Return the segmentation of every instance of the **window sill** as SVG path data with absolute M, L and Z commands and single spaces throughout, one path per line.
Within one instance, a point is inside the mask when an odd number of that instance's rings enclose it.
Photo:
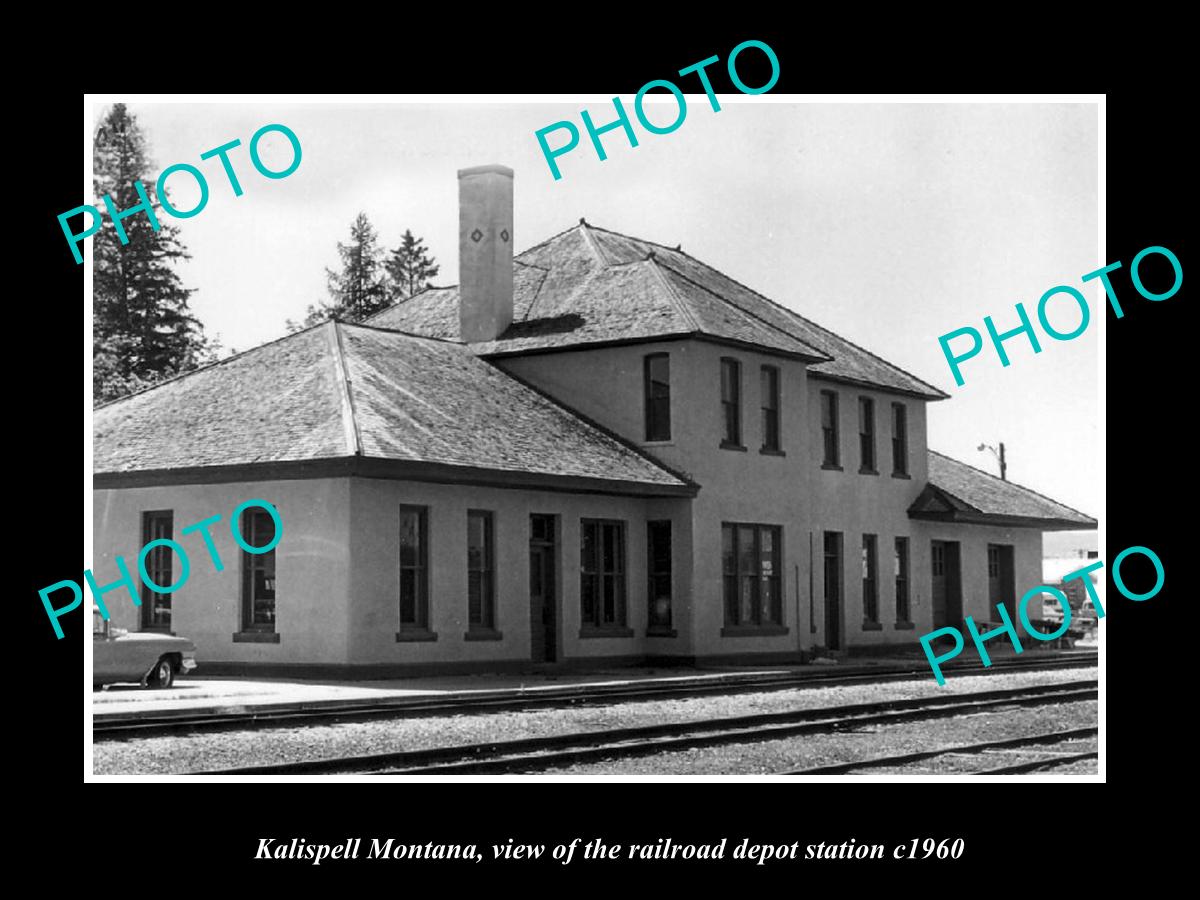
M 600 627 L 582 628 L 579 633 L 579 639 L 608 638 L 625 638 L 634 636 L 634 631 L 628 627 L 620 626 L 613 626 L 611 627 Z
M 836 464 L 823 463 L 821 467 L 823 470 L 836 471 L 844 471 L 843 466 Z
M 254 631 L 246 631 L 242 632 L 233 633 L 232 637 L 233 643 L 280 643 L 280 635 L 276 632 Z
M 868 475 L 872 475 L 877 476 L 880 474 L 878 470 L 871 468 L 859 468 L 859 474 Z
M 789 627 L 780 625 L 762 625 L 760 626 L 724 626 L 721 630 L 721 637 L 752 637 L 785 635 L 789 633 Z
M 651 627 L 646 630 L 646 637 L 658 637 L 673 638 L 677 637 L 677 632 L 674 628 L 660 627 Z
M 161 626 L 145 626 L 140 629 L 140 633 L 160 634 L 164 635 L 175 636 L 175 634 L 169 627 Z
M 467 631 L 464 634 L 464 640 L 469 641 L 488 641 L 503 640 L 503 633 L 497 630 L 484 628 L 480 628 Z
M 674 439 L 658 440 L 651 440 L 647 439 L 647 440 L 642 441 L 642 446 L 649 447 L 655 447 L 674 446 L 675 444 Z
M 897 621 L 893 627 L 897 630 L 914 630 L 915 626 L 913 622 L 907 621 Z
M 786 453 L 780 449 L 774 448 L 767 448 L 765 447 L 760 449 L 759 453 L 762 455 L 782 457 L 786 457 Z
M 436 633 L 426 630 L 413 630 L 409 631 L 400 631 L 396 633 L 395 638 L 396 642 L 430 642 L 435 641 L 439 638 Z
M 862 624 L 862 631 L 882 631 L 882 624 L 878 622 L 864 621 Z
M 719 445 L 721 449 L 730 450 L 741 452 L 747 452 L 747 448 L 743 445 L 722 441 Z
M 893 472 L 891 477 L 900 479 L 911 480 L 911 475 L 907 473 L 903 472 Z

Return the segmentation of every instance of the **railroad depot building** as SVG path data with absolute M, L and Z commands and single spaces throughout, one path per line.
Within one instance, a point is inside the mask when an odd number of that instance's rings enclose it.
M 135 630 L 169 630 L 194 640 L 202 673 L 247 671 L 366 675 L 643 661 L 796 661 L 818 647 L 845 651 L 906 644 L 937 626 L 998 620 L 992 608 L 1041 583 L 1042 531 L 1096 527 L 1087 515 L 926 448 L 927 405 L 948 395 L 681 252 L 581 222 L 514 257 L 512 171 L 497 165 L 460 171 L 460 285 L 428 289 L 358 325 L 328 321 L 101 407 L 94 413 L 95 577 L 102 586 L 119 578 L 114 556 L 124 556 L 137 578 L 137 551 L 152 538 L 171 537 L 188 552 L 189 580 L 172 595 L 143 591 L 139 608 L 120 590 L 106 597 L 115 625 Z M 275 550 L 254 556 L 237 547 L 229 526 L 230 512 L 253 497 L 277 508 L 283 531 Z M 161 544 L 147 556 L 147 569 L 160 585 L 178 581 L 182 561 Z M 249 544 L 262 547 L 274 537 L 271 517 L 252 506 L 239 525 Z M 180 530 L 218 513 L 211 540 L 225 568 L 216 572 L 200 534 Z

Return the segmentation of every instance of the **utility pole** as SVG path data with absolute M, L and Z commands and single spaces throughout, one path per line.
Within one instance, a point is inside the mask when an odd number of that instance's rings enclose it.
M 1006 477 L 1007 467 L 1004 442 L 1000 442 L 998 452 L 995 447 L 982 443 L 978 446 L 977 450 L 981 452 L 986 449 L 992 452 L 997 458 L 999 462 L 1001 479 L 1007 481 Z

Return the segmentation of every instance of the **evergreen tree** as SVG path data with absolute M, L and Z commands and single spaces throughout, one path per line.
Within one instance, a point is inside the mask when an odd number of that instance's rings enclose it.
M 388 305 L 386 280 L 376 233 L 365 213 L 360 212 L 350 227 L 350 241 L 346 243 L 338 242 L 337 249 L 341 262 L 340 272 L 326 268 L 329 299 L 308 306 L 303 322 L 285 321 L 289 330 L 294 331 L 317 324 L 333 317 L 348 321 L 360 321 Z
M 439 268 L 424 245 L 423 239 L 415 238 L 410 230 L 406 230 L 403 236 L 401 245 L 392 251 L 385 267 L 387 271 L 389 299 L 392 303 L 408 298 L 425 289 L 432 278 L 437 276 Z
M 161 208 L 155 210 L 162 227 L 155 232 L 146 213 L 138 212 L 122 220 L 129 243 L 121 244 L 112 222 L 105 222 L 93 239 L 93 306 L 94 402 L 106 402 L 214 359 L 217 346 L 205 337 L 201 323 L 192 316 L 187 301 L 193 291 L 184 287 L 173 267 L 178 260 L 191 258 Z M 94 191 L 99 206 L 107 193 L 119 211 L 129 209 L 141 202 L 133 183 L 141 180 L 153 204 L 153 173 L 146 140 L 134 116 L 119 102 L 109 111 L 96 131 L 94 146 Z

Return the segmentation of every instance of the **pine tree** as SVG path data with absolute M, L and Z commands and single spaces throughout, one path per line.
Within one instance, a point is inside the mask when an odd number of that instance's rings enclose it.
M 348 321 L 360 321 L 389 305 L 386 282 L 377 235 L 365 213 L 360 212 L 350 227 L 350 241 L 346 243 L 338 242 L 337 249 L 341 262 L 341 271 L 326 270 L 329 299 L 308 306 L 303 323 L 286 320 L 288 330 L 295 331 L 335 317 Z
M 403 236 L 401 245 L 392 251 L 385 267 L 388 275 L 388 289 L 390 302 L 397 302 L 408 298 L 425 289 L 432 278 L 437 276 L 439 268 L 424 245 L 423 239 L 415 238 L 410 230 L 406 230 Z
M 147 215 L 141 211 L 122 220 L 129 243 L 121 245 L 113 223 L 106 221 L 93 238 L 93 355 L 94 402 L 106 402 L 214 359 L 217 345 L 205 337 L 201 323 L 191 315 L 188 300 L 193 290 L 184 287 L 173 267 L 178 261 L 190 257 L 160 206 L 155 213 L 162 227 L 155 232 Z M 110 194 L 117 210 L 127 210 L 141 202 L 133 183 L 141 180 L 153 203 L 153 171 L 144 134 L 124 104 L 116 103 L 100 124 L 94 139 L 94 190 L 97 201 Z

